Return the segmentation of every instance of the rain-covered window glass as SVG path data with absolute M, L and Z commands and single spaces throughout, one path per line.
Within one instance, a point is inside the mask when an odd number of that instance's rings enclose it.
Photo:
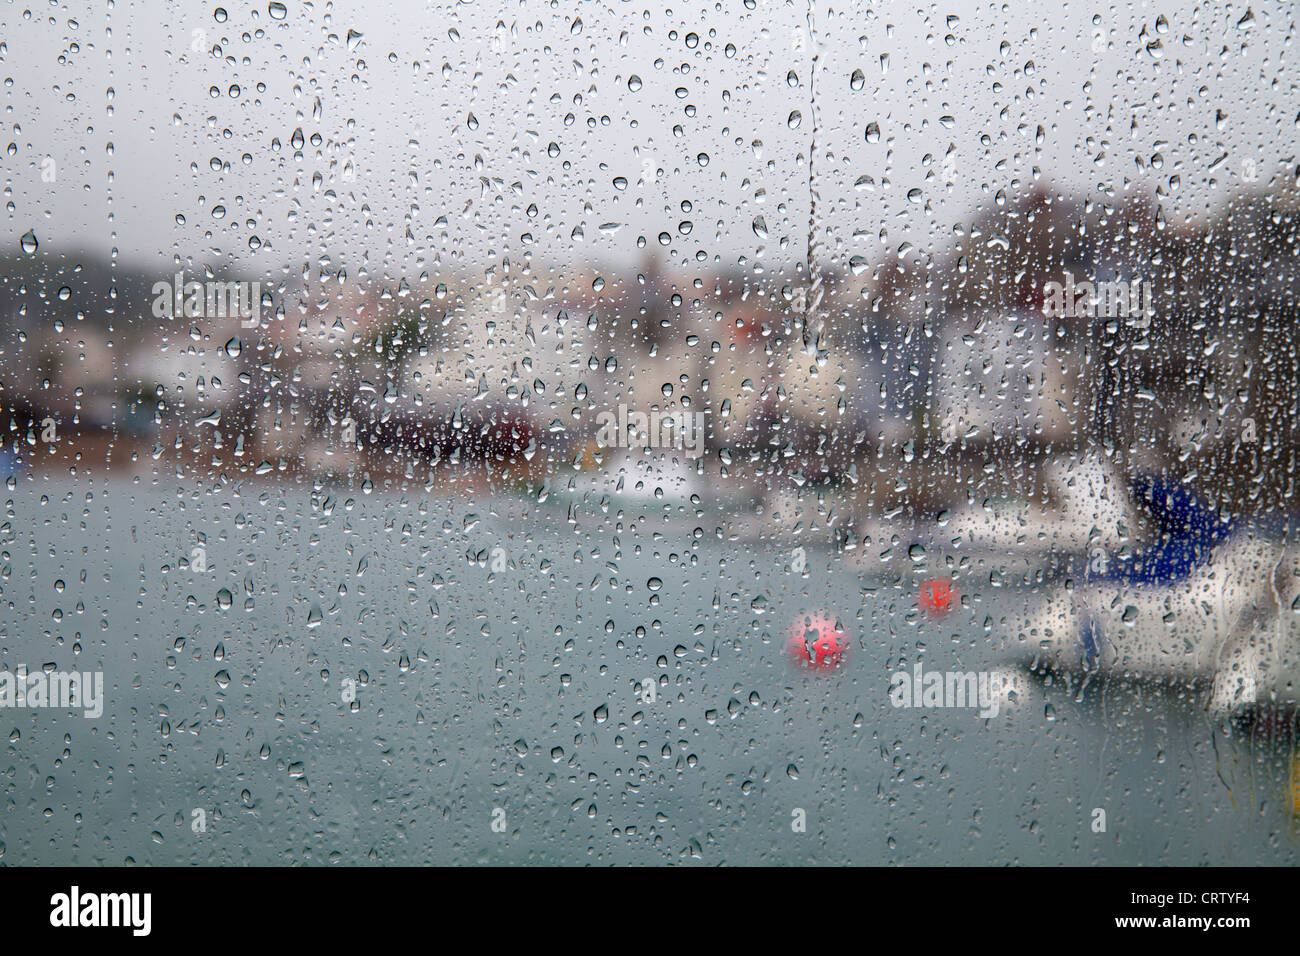
M 506 863 L 1294 863 L 1300 799 L 1300 506 L 1297 502 L 1300 220 L 1295 10 L 1282 3 L 1044 4 L 733 0 L 694 4 L 300 0 L 155 5 L 72 1 L 0 9 L 0 740 L 0 861 L 7 864 Z

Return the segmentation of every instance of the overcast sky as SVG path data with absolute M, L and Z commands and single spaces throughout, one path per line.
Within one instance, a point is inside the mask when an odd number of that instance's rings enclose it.
M 780 268 L 805 259 L 809 227 L 809 152 L 817 119 L 813 175 L 822 263 L 874 262 L 907 243 L 925 249 L 943 245 L 974 212 L 1036 179 L 1098 197 L 1162 190 L 1169 218 L 1199 217 L 1256 176 L 1260 184 L 1294 163 L 1299 113 L 1293 5 L 1182 2 L 1120 4 L 817 2 L 812 37 L 804 4 L 740 0 L 652 7 L 640 2 L 541 3 L 287 2 L 279 19 L 267 3 L 105 5 L 97 1 L 0 10 L 0 48 L 5 156 L 5 240 L 14 251 L 30 229 L 46 251 L 117 249 L 125 262 L 166 270 L 173 255 L 195 263 L 233 257 L 249 270 L 345 268 L 351 278 L 454 269 L 473 273 L 527 256 L 564 268 L 640 261 L 642 240 L 669 265 Z

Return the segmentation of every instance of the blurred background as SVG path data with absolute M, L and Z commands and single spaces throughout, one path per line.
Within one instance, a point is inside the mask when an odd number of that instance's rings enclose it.
M 0 665 L 103 669 L 109 697 L 102 723 L 54 713 L 0 711 L 0 859 L 6 862 L 1081 863 L 1293 862 L 1300 788 L 1295 756 L 1300 572 L 1294 553 L 1300 270 L 1300 109 L 1293 9 L 1183 2 L 1053 10 L 963 0 L 947 5 L 733 1 L 669 8 L 624 3 L 387 3 L 62 4 L 0 13 L 5 205 L 0 220 Z M 1001 718 L 891 704 L 890 676 L 917 667 L 1001 674 Z M 621 411 L 702 421 L 700 455 L 662 434 L 602 440 L 601 418 Z M 252 287 L 252 315 L 174 304 L 176 278 Z
M 1044 467 L 1097 448 L 1126 468 L 1175 476 L 1233 515 L 1290 510 L 1296 431 L 1297 192 L 1293 181 L 1235 196 L 1210 220 L 1180 229 L 1164 225 L 1150 196 L 1106 206 L 1039 187 L 968 224 L 971 238 L 935 251 L 926 269 L 897 258 L 817 274 L 695 270 L 689 279 L 652 254 L 628 269 L 534 267 L 484 278 L 449 272 L 380 284 L 325 279 L 314 285 L 205 268 L 181 274 L 188 281 L 258 281 L 263 308 L 255 330 L 241 316 L 154 318 L 154 283 L 174 280 L 85 256 L 20 250 L 5 258 L 0 304 L 5 325 L 6 464 L 12 470 L 353 484 L 460 483 L 466 488 L 578 490 L 589 473 L 624 468 L 727 507 L 743 500 L 751 511 L 807 489 L 833 498 L 846 523 L 898 512 L 930 517 L 965 506 L 1042 496 Z M 598 415 L 622 404 L 633 410 L 705 415 L 705 455 L 631 456 L 600 447 Z M 1098 307 L 1052 315 L 1051 283 L 1129 281 L 1148 284 L 1149 318 Z M 58 422 L 58 443 L 38 440 L 46 419 Z

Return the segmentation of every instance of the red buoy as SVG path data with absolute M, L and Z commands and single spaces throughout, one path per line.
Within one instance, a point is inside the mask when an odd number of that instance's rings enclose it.
M 918 603 L 931 617 L 938 617 L 946 614 L 951 610 L 956 594 L 955 586 L 952 579 L 930 579 L 921 585 Z
M 809 668 L 823 670 L 834 669 L 844 662 L 849 646 L 847 634 L 837 630 L 834 619 L 824 613 L 801 614 L 790 630 L 787 641 L 788 652 L 795 662 Z

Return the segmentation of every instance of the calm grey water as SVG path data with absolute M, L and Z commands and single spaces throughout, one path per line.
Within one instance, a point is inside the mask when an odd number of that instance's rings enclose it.
M 107 706 L 99 721 L 52 710 L 2 710 L 0 860 L 8 864 L 559 863 L 567 864 L 950 863 L 1291 863 L 1298 856 L 1288 790 L 1291 743 L 1218 728 L 1176 689 L 1099 684 L 1079 699 L 1065 686 L 1035 678 L 1014 708 L 986 721 L 968 710 L 895 710 L 888 701 L 889 674 L 898 667 L 991 668 L 1014 655 L 1006 640 L 1034 594 L 971 579 L 959 582 L 965 604 L 939 623 L 916 613 L 914 578 L 865 575 L 852 561 L 809 545 L 806 572 L 789 572 L 791 542 L 731 541 L 720 520 L 674 511 L 675 521 L 506 497 L 456 502 L 419 490 L 387 494 L 250 485 L 214 490 L 175 483 L 55 482 L 33 477 L 9 489 L 0 532 L 0 665 L 105 671 Z M 831 674 L 799 671 L 784 657 L 784 636 L 803 608 L 837 614 L 853 638 L 850 662 Z M 654 676 L 656 701 L 638 700 L 636 683 Z M 1107 811 L 1106 833 L 1091 832 L 1093 808 Z M 189 566 L 193 548 L 202 546 L 208 571 Z M 343 699 L 347 679 L 357 682 L 355 707 Z M 797 809 L 805 811 L 807 832 L 792 831 Z

